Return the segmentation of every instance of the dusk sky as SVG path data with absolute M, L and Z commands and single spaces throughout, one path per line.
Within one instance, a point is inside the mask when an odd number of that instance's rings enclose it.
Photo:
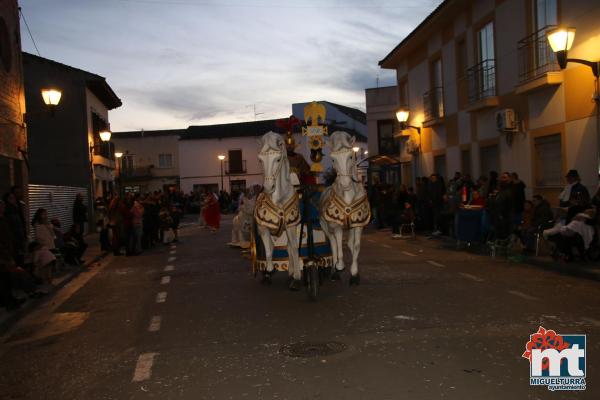
M 378 62 L 442 1 L 440 0 L 200 0 L 19 0 L 20 5 L 42 56 L 104 76 L 123 102 L 123 106 L 109 113 L 112 131 L 181 128 L 194 125 L 254 120 L 253 104 L 256 104 L 257 119 L 280 118 L 291 114 L 291 103 L 315 100 L 327 100 L 365 110 L 364 88 L 375 87 L 378 74 L 381 86 L 395 84 L 394 72 L 379 69 Z M 23 50 L 36 53 L 25 25 L 21 22 Z

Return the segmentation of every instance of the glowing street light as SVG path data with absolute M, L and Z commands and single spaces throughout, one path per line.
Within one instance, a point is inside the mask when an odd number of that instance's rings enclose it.
M 54 107 L 58 105 L 60 101 L 62 94 L 63 93 L 59 90 L 54 88 L 46 88 L 41 90 L 42 97 L 44 102 L 47 106 Z
M 111 132 L 107 130 L 105 130 L 100 132 L 99 133 L 100 139 L 104 142 L 106 142 L 110 141 L 111 136 Z
M 121 152 L 115 152 L 115 157 L 117 158 L 121 158 L 123 155 L 123 153 Z
M 220 165 L 221 187 L 221 191 L 224 191 L 224 187 L 223 172 L 223 163 L 226 157 L 224 156 L 226 155 L 218 155 L 218 159 L 220 160 Z

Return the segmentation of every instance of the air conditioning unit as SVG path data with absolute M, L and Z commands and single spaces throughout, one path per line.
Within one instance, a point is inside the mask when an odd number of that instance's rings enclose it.
M 496 112 L 496 126 L 498 130 L 503 131 L 518 131 L 518 124 L 516 112 L 512 109 L 504 109 Z

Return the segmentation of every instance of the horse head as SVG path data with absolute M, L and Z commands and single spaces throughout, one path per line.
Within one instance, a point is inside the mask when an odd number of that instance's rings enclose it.
M 282 172 L 289 181 L 289 164 L 285 146 L 285 142 L 280 134 L 270 131 L 261 137 L 259 141 L 260 151 L 259 149 L 258 157 L 264 173 L 264 192 L 269 194 L 274 192 L 276 188 L 277 182 Z
M 344 188 L 349 188 L 352 182 L 358 182 L 357 177 L 356 156 L 353 149 L 356 138 L 343 131 L 337 131 L 330 135 L 329 141 L 330 153 L 334 168 L 337 174 L 336 181 L 338 183 Z

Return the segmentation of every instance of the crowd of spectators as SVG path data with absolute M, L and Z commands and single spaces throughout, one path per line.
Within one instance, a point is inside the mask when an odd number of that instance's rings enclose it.
M 537 193 L 529 200 L 526 196 L 526 186 L 516 172 L 499 174 L 494 171 L 474 181 L 469 174 L 457 172 L 447 182 L 438 174 L 417 178 L 415 188 L 400 185 L 396 186 L 383 184 L 373 185 L 369 193 L 376 228 L 392 227 L 392 238 L 400 238 L 400 227 L 413 223 L 416 230 L 434 237 L 444 235 L 457 238 L 458 225 L 462 222 L 459 217 L 461 209 L 481 210 L 480 242 L 484 243 L 502 240 L 518 240 L 524 252 L 535 252 L 536 240 L 541 236 L 555 243 L 554 255 L 570 261 L 576 253 L 584 259 L 589 248 L 597 243 L 596 227 L 599 223 L 596 209 L 600 204 L 600 190 L 592 197 L 582 183 L 577 170 L 570 170 L 565 177 L 566 185 L 558 199 L 552 199 L 559 207 L 551 208 L 549 200 Z

